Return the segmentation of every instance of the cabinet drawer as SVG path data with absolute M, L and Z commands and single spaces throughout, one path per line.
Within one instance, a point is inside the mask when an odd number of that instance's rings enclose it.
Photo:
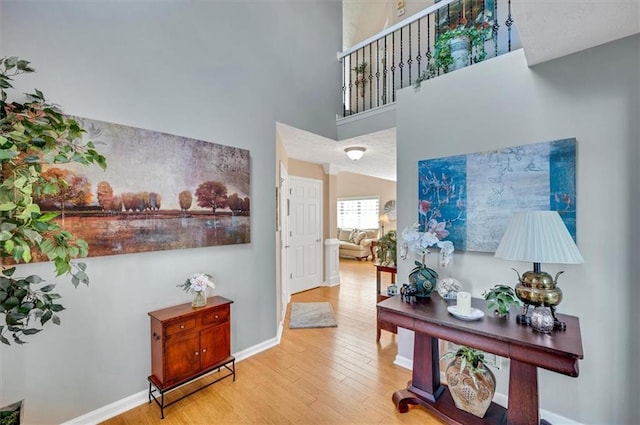
M 203 315 L 202 320 L 203 325 L 216 324 L 227 322 L 229 318 L 229 308 L 218 309 L 214 310 Z
M 189 330 L 194 329 L 196 325 L 196 318 L 192 318 L 172 323 L 167 325 L 165 331 L 167 336 L 175 334 L 181 332 Z

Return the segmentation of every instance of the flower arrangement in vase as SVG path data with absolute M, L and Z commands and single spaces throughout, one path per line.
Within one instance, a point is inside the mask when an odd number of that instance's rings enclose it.
M 436 246 L 441 249 L 439 263 L 441 267 L 446 267 L 451 260 L 454 249 L 453 242 L 440 240 L 450 234 L 445 228 L 445 223 L 430 219 L 427 224 L 427 228 L 424 232 L 419 230 L 419 224 L 417 223 L 404 229 L 402 233 L 403 246 L 402 247 L 402 258 L 406 259 L 408 251 L 413 251 L 421 256 L 421 261 L 415 261 L 415 266 L 409 274 L 409 290 L 413 292 L 411 285 L 415 286 L 415 296 L 423 298 L 429 298 L 436 285 L 438 277 L 438 273 L 434 270 L 426 265 L 426 257 L 430 252 L 430 248 Z
M 207 297 L 206 292 L 207 288 L 216 288 L 211 275 L 203 273 L 195 273 L 188 278 L 185 282 L 177 286 L 182 288 L 187 292 L 192 292 L 193 297 L 192 300 L 192 307 L 196 308 L 205 306 L 207 303 Z

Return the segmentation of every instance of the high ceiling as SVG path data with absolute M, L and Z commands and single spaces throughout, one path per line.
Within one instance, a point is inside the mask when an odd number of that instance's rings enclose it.
M 529 66 L 564 56 L 640 32 L 640 0 L 578 0 L 574 1 L 556 0 L 512 0 L 512 11 L 515 23 Z M 332 140 L 279 123 L 277 127 L 284 146 L 290 158 L 321 164 L 329 164 L 341 170 L 396 181 L 396 133 L 395 128 L 340 141 Z M 388 1 L 343 0 L 343 39 L 345 46 L 350 46 L 382 30 L 388 23 L 385 17 L 393 3 Z M 363 158 L 354 162 L 347 158 L 343 148 L 351 146 L 364 146 L 367 150 Z

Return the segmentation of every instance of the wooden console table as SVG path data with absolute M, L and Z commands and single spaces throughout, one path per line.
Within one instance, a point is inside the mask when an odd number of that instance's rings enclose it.
M 395 285 L 396 274 L 397 270 L 395 266 L 387 266 L 376 264 L 376 285 L 377 301 L 378 303 L 383 300 L 389 298 L 389 297 L 381 292 L 381 272 L 391 273 L 391 283 Z M 377 332 L 376 341 L 379 341 L 381 336 L 381 330 L 385 330 L 397 334 L 397 326 L 386 322 L 381 322 L 377 313 Z
M 395 392 L 392 399 L 400 413 L 408 412 L 408 404 L 419 404 L 449 423 L 458 424 L 502 424 L 506 412 L 506 423 L 512 425 L 524 425 L 539 424 L 537 367 L 574 377 L 579 376 L 578 360 L 584 358 L 578 317 L 563 315 L 558 315 L 567 325 L 566 331 L 556 331 L 550 335 L 535 332 L 529 327 L 516 324 L 514 318 L 505 319 L 497 318 L 485 308 L 486 300 L 474 299 L 472 305 L 485 311 L 485 317 L 477 321 L 462 321 L 447 313 L 447 304 L 435 291 L 430 299 L 421 304 L 403 302 L 399 296 L 389 298 L 379 303 L 377 307 L 380 320 L 415 332 L 412 380 L 407 388 Z M 440 384 L 438 338 L 469 346 L 510 359 L 509 394 L 509 410 L 493 403 L 482 419 L 456 408 L 446 386 Z

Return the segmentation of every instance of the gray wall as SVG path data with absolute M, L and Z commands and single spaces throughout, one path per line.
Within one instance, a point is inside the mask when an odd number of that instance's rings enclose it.
M 274 239 L 275 123 L 279 121 L 335 140 L 336 136 L 335 115 L 340 110 L 339 65 L 334 54 L 341 49 L 341 3 L 337 1 L 125 1 L 3 1 L 0 26 L 3 54 L 30 59 L 39 73 L 18 79 L 19 92 L 38 88 L 70 114 L 174 134 L 249 149 L 251 156 L 252 240 L 250 244 L 92 258 L 86 261 L 92 285 L 74 289 L 67 279 L 53 277 L 52 264 L 43 263 L 20 267 L 19 274 L 37 273 L 56 283 L 68 310 L 61 314 L 62 326 L 52 326 L 25 346 L 0 347 L 0 406 L 25 397 L 27 423 L 60 423 L 144 390 L 150 369 L 148 311 L 189 301 L 189 296 L 175 286 L 193 272 L 211 272 L 217 285 L 214 292 L 236 301 L 232 307 L 232 352 L 238 352 L 275 337 L 277 329 Z
M 638 368 L 636 360 L 638 352 L 637 308 L 638 294 L 638 180 L 640 37 L 634 36 L 531 68 L 527 67 L 523 52 L 519 51 L 425 82 L 418 94 L 411 88 L 400 91 L 397 106 L 399 230 L 415 221 L 417 197 L 417 158 L 426 159 L 573 137 L 578 141 L 577 165 L 578 245 L 585 259 L 582 265 L 543 265 L 553 275 L 560 270 L 566 271 L 559 281 L 565 296 L 559 312 L 579 316 L 585 358 L 580 363 L 580 376 L 576 379 L 542 370 L 538 372 L 541 408 L 583 423 L 640 423 L 637 402 Z M 516 283 L 512 267 L 523 271 L 531 264 L 505 262 L 487 254 L 466 252 L 455 255 L 450 274 L 460 280 L 477 298 L 486 289 L 498 283 Z M 506 395 L 507 367 L 500 371 L 498 390 Z M 399 263 L 399 275 L 408 274 L 409 260 Z

